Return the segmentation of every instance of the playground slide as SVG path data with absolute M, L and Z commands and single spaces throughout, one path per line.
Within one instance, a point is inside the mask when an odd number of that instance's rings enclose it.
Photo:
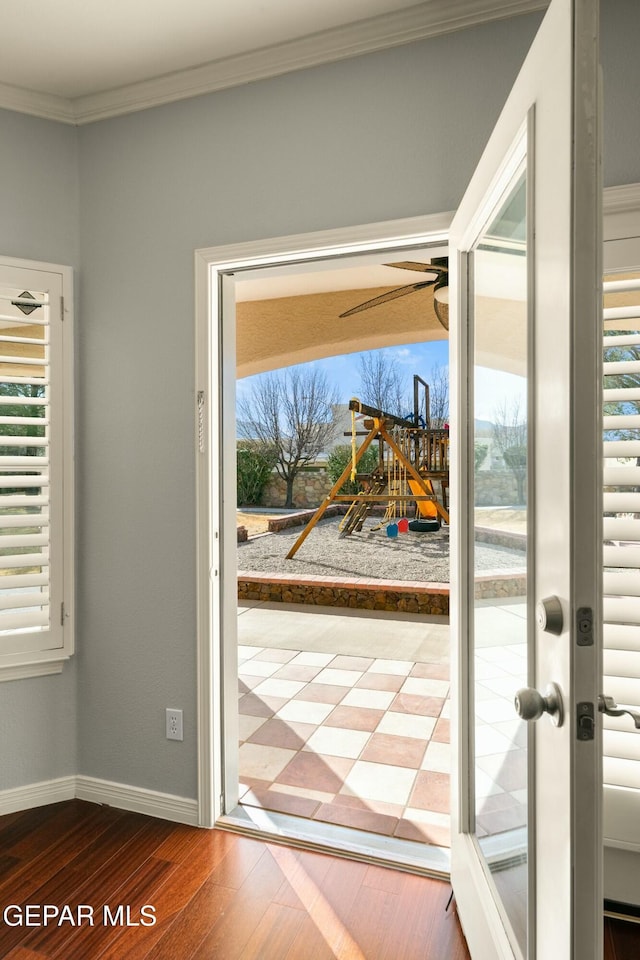
M 428 519 L 436 519 L 438 516 L 438 511 L 434 501 L 416 500 L 417 513 L 422 517 Z M 409 477 L 408 484 L 411 491 L 415 496 L 419 496 L 424 495 L 425 491 L 416 480 Z M 430 480 L 425 478 L 423 481 L 427 493 L 432 494 L 434 493 L 432 485 Z

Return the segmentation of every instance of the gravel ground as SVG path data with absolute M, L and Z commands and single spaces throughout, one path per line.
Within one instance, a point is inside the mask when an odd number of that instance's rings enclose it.
M 338 527 L 340 517 L 319 521 L 291 561 L 285 556 L 304 528 L 298 527 L 279 533 L 260 536 L 238 544 L 238 569 L 244 572 L 270 572 L 303 575 L 344 576 L 361 576 L 379 579 L 449 582 L 449 532 L 447 527 L 435 533 L 408 533 L 392 539 L 386 536 L 385 529 L 374 531 L 375 521 L 369 520 L 362 531 L 340 539 Z M 479 543 L 476 549 L 477 563 L 483 570 L 503 572 L 524 569 L 524 552 Z

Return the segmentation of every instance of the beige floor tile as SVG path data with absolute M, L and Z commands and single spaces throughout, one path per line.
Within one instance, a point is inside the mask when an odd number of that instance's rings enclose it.
M 362 671 L 343 670 L 328 668 L 321 671 L 315 678 L 315 682 L 340 686 L 353 687 L 362 676 Z
M 407 819 L 418 822 L 450 828 L 450 815 L 446 813 L 421 809 L 418 808 L 406 807 L 403 816 Z
M 442 698 L 445 699 L 449 692 L 449 682 L 445 681 L 428 678 L 408 677 L 401 689 L 401 692 L 416 695 Z
M 250 658 L 254 656 L 263 649 L 262 647 L 248 646 L 240 644 L 238 646 L 238 655 L 239 661 L 245 660 Z
M 278 710 L 276 715 L 279 719 L 287 721 L 316 724 L 321 724 L 332 711 L 335 705 L 320 702 L 316 702 L 297 700 L 293 700 L 283 706 Z
M 261 726 L 265 723 L 265 718 L 261 717 L 242 715 L 239 715 L 239 737 L 240 741 L 246 740 Z
M 346 794 L 366 799 L 378 800 L 390 803 L 406 804 L 408 800 L 416 775 L 416 771 L 406 768 L 364 761 L 356 761 L 346 777 L 340 794 Z
M 262 677 L 267 678 L 283 667 L 281 663 L 270 661 L 264 661 L 253 658 L 243 662 L 239 668 L 239 675 L 244 678 L 245 676 Z
M 255 778 L 265 781 L 271 781 L 275 779 L 293 758 L 297 754 L 295 750 L 266 746 L 250 743 L 245 743 L 239 747 L 239 769 L 241 777 Z
M 423 760 L 420 769 L 444 773 L 449 773 L 451 768 L 450 745 L 446 743 L 431 741 L 428 746 Z
M 350 758 L 355 759 L 359 756 L 371 736 L 369 732 L 344 729 L 340 728 L 323 726 L 310 736 L 304 748 L 319 754 Z
M 289 660 L 290 665 L 300 665 L 325 667 L 333 660 L 335 655 L 332 653 L 328 654 L 317 652 L 299 652 L 290 662 Z
M 335 795 L 334 793 L 307 788 L 300 786 L 291 786 L 287 784 L 279 783 L 273 783 L 270 788 L 274 791 L 281 792 L 286 794 L 297 795 L 310 799 L 316 800 L 322 803 L 328 803 L 332 801 Z
M 369 669 L 370 673 L 379 673 L 404 676 L 408 676 L 414 666 L 414 662 L 412 661 L 389 659 L 376 659 Z
M 301 681 L 284 680 L 269 678 L 253 689 L 254 694 L 260 697 L 269 696 L 290 698 L 303 689 L 305 683 Z
M 392 692 L 385 691 L 371 690 L 364 688 L 353 688 L 349 692 L 342 701 L 342 705 L 349 706 L 357 706 L 366 707 L 374 709 L 387 709 L 396 695 Z
M 268 661 L 274 661 L 281 664 L 286 663 L 293 659 L 296 655 L 296 652 L 288 649 L 268 648 L 257 653 L 254 659 Z
M 385 713 L 377 727 L 376 732 L 427 740 L 431 738 L 437 719 L 433 717 L 391 712 Z

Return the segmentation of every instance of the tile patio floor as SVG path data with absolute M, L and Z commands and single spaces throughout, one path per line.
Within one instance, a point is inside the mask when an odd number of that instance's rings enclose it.
M 449 634 L 447 622 L 417 617 L 360 615 L 355 612 L 271 604 L 256 604 L 239 607 L 239 645 L 240 803 L 378 834 L 444 846 L 449 846 Z M 476 743 L 477 831 L 479 836 L 512 830 L 523 825 L 526 800 L 524 761 L 525 726 L 513 714 L 513 687 L 522 672 L 524 647 L 513 643 L 513 617 L 523 616 L 519 604 L 492 602 L 480 616 L 476 662 Z

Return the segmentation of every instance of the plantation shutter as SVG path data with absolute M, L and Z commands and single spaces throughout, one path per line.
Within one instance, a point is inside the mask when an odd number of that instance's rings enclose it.
M 604 520 L 603 525 L 604 547 L 604 694 L 612 697 L 621 706 L 640 711 L 640 275 L 605 282 L 604 337 Z M 616 846 L 637 845 L 640 841 L 639 809 L 640 805 L 640 735 L 630 717 L 604 716 L 605 837 Z
M 0 284 L 0 654 L 6 657 L 27 651 L 46 651 L 62 647 L 63 597 L 63 454 L 62 313 L 59 290 L 27 288 Z M 30 278 L 47 279 L 47 275 L 29 272 Z

